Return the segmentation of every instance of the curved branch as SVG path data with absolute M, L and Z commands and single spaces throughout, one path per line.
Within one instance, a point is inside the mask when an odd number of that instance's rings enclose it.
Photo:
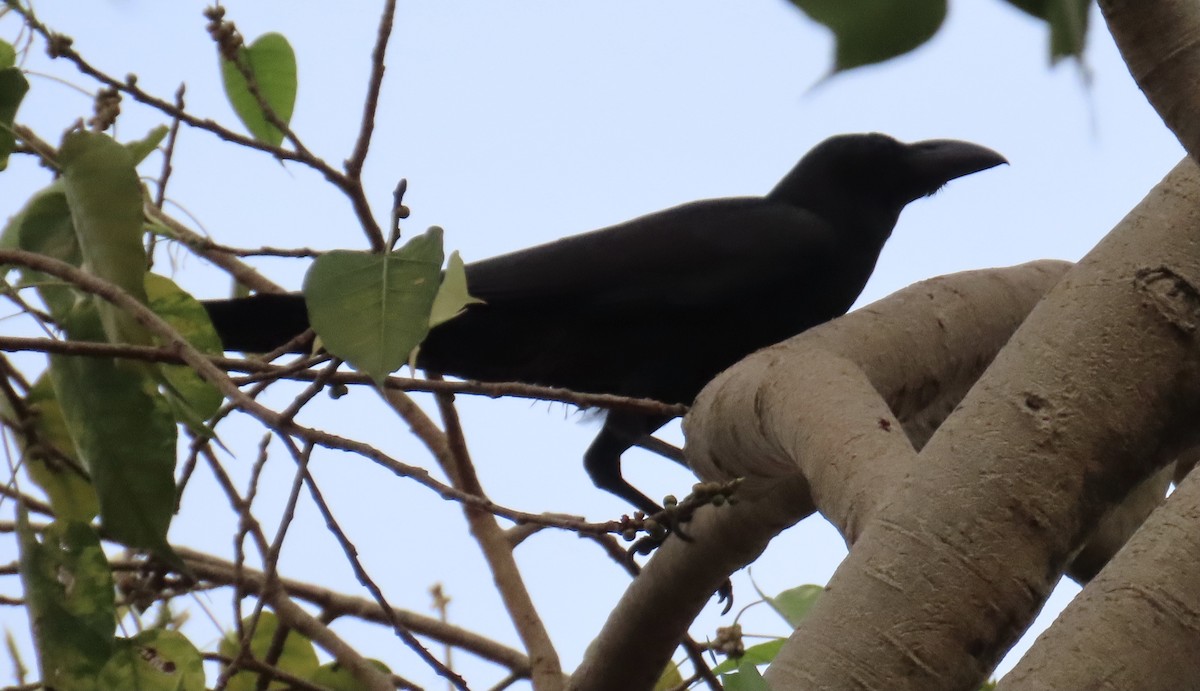
M 1033 618 L 1072 555 L 1113 503 L 1195 439 L 1194 419 L 1200 412 L 1200 353 L 1196 333 L 1200 320 L 1200 170 L 1189 160 L 1180 165 L 1041 301 L 955 412 L 934 434 L 920 459 L 869 522 L 803 626 L 795 632 L 767 674 L 777 688 L 853 687 L 907 689 L 955 689 L 976 686 Z
M 1200 477 L 1193 473 L 1149 519 L 1137 534 L 1088 587 L 1079 594 L 998 687 L 998 691 L 1061 688 L 1168 690 L 1194 688 L 1200 675 L 1200 611 L 1200 535 Z
M 1037 688 L 1125 688 L 1170 689 L 1194 686 L 1200 675 L 1200 660 L 1192 653 L 1200 644 L 1200 573 L 1193 567 L 1200 558 L 1200 483 L 1194 475 L 1181 480 L 1177 491 L 1158 509 L 1101 573 L 1068 607 L 1000 685 L 1007 690 Z M 1100 7 L 1131 73 L 1145 95 L 1194 160 L 1200 160 L 1200 94 L 1195 87 L 1200 71 L 1200 8 L 1195 3 L 1170 0 L 1147 2 L 1101 0 Z M 1179 463 L 1183 472 L 1194 462 L 1194 456 Z M 1194 187 L 1180 193 L 1200 195 Z
M 649 688 L 687 627 L 727 575 L 758 557 L 774 535 L 814 511 L 814 500 L 848 533 L 857 533 L 858 509 L 873 505 L 888 492 L 891 474 L 876 454 L 890 455 L 898 473 L 911 468 L 918 447 L 973 382 L 1044 292 L 1067 270 L 1068 263 L 1046 261 L 1009 268 L 954 274 L 915 284 L 862 309 L 747 358 L 713 382 L 702 393 L 686 422 L 689 460 L 706 479 L 753 472 L 767 476 L 744 481 L 737 505 L 699 511 L 687 529 L 694 542 L 667 540 L 630 587 L 574 675 L 571 689 Z M 622 665 L 608 664 L 618 656 Z
M 1134 79 L 1156 111 L 1186 149 L 1193 159 L 1200 160 L 1200 103 L 1200 89 L 1195 88 L 1200 71 L 1200 5 L 1189 0 L 1100 0 L 1099 4 L 1109 28 Z

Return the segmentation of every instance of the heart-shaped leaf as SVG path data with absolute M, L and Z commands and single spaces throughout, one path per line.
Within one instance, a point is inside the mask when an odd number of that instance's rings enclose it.
M 237 59 L 250 74 L 261 99 L 255 96 L 237 62 L 221 58 L 221 68 L 226 94 L 232 107 L 249 132 L 258 140 L 276 146 L 282 142 L 284 133 L 269 121 L 262 106 L 263 101 L 277 120 L 287 126 L 293 113 L 298 85 L 296 61 L 294 51 L 285 37 L 277 33 L 269 33 L 261 36 L 249 45 L 239 49 Z
M 426 336 L 430 327 L 430 314 L 439 286 L 443 257 L 441 228 L 433 227 L 396 251 L 384 254 L 338 251 L 324 254 L 313 263 L 304 282 L 304 294 L 312 327 L 330 352 L 377 380 L 403 366 L 413 350 Z

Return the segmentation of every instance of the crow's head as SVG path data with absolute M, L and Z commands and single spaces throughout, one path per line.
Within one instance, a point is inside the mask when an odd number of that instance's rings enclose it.
M 918 198 L 934 193 L 950 180 L 1007 163 L 1003 156 L 986 147 L 958 140 L 928 140 L 905 144 L 883 133 L 838 135 L 825 140 L 809 151 L 767 197 L 772 199 L 808 209 L 836 223 L 841 216 L 857 216 L 867 213 L 873 216 L 891 217 L 892 223 L 906 204 Z

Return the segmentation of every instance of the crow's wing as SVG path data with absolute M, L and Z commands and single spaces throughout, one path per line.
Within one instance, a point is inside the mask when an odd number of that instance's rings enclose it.
M 589 306 L 619 309 L 621 305 L 659 304 L 664 306 L 699 307 L 736 301 L 740 295 L 754 294 L 777 285 L 804 281 L 805 274 L 828 264 L 841 244 L 831 226 L 806 210 L 760 198 L 736 198 L 695 202 L 634 219 L 628 222 L 467 265 L 469 291 L 494 307 L 536 304 L 569 304 L 578 310 Z

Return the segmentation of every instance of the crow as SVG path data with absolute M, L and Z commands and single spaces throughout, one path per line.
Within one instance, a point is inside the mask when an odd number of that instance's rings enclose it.
M 687 405 L 716 374 L 753 352 L 844 314 L 862 291 L 905 205 L 935 192 L 950 180 L 1008 162 L 999 153 L 975 144 L 953 140 L 929 140 L 906 144 L 882 133 L 836 135 L 815 146 L 766 196 L 703 200 L 652 213 L 623 223 L 466 265 L 468 291 L 485 302 L 469 306 L 463 314 L 434 328 L 419 349 L 417 364 L 426 371 L 483 381 L 513 381 Z M 309 327 L 302 295 L 265 295 L 204 303 L 226 349 L 255 352 L 271 351 Z M 660 506 L 623 479 L 620 466 L 622 452 L 647 438 L 670 418 L 613 410 L 583 458 L 593 483 L 652 515 Z

